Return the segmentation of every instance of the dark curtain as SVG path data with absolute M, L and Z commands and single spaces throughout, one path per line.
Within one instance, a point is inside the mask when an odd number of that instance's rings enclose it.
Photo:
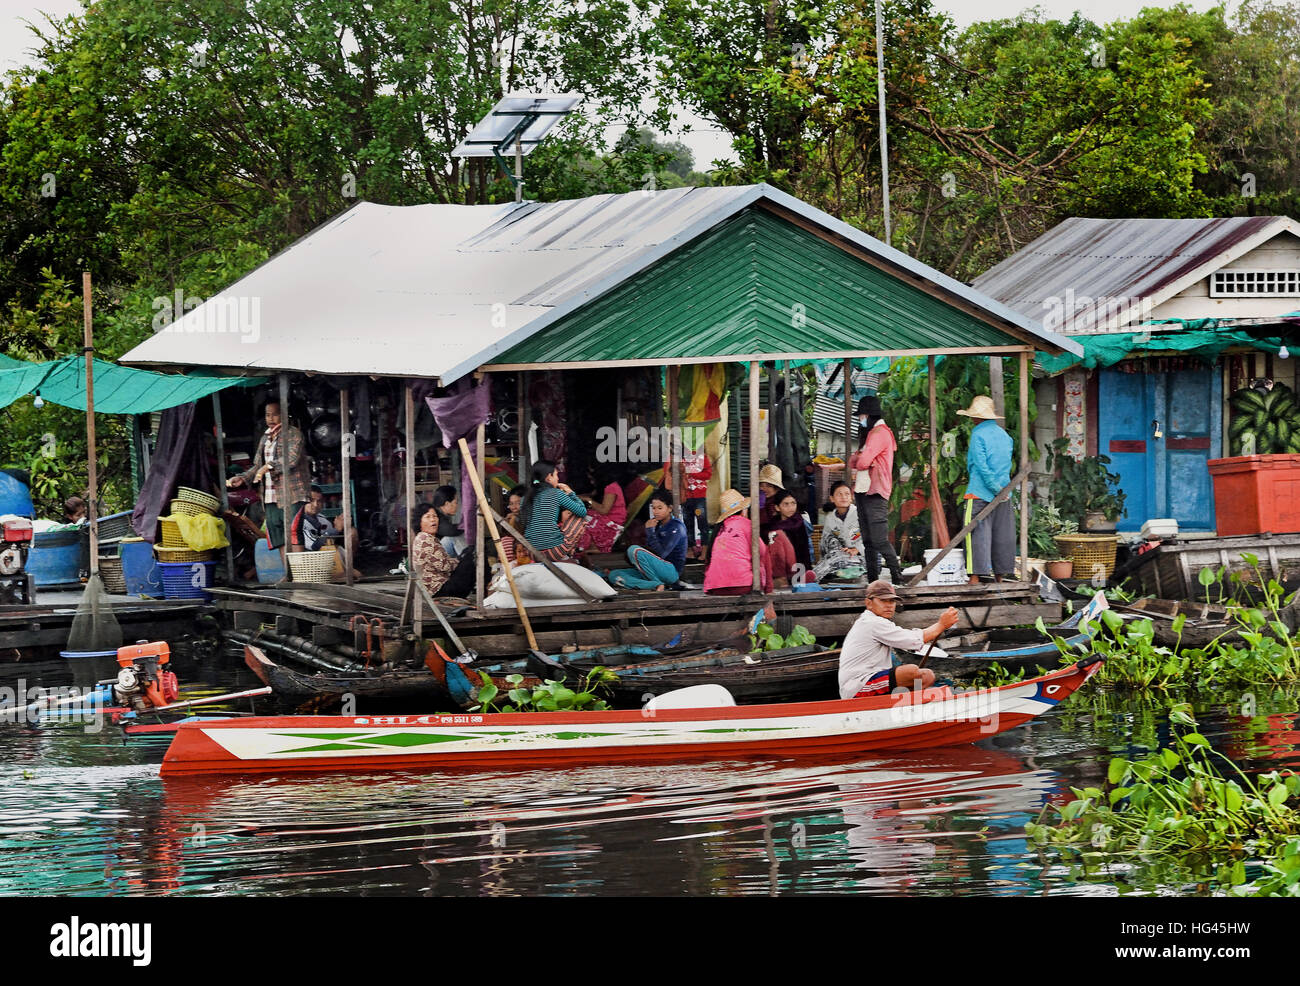
M 197 409 L 195 401 L 163 410 L 155 450 L 132 515 L 132 526 L 136 533 L 150 543 L 156 542 L 158 516 L 170 513 L 169 505 L 178 484 L 213 493 L 217 488 L 213 465 L 203 453 L 202 443 L 194 428 Z
M 442 432 L 444 448 L 456 447 L 458 438 L 465 438 L 471 453 L 471 460 L 461 462 L 461 487 L 460 496 L 462 528 L 468 541 L 473 542 L 476 530 L 478 505 L 470 477 L 477 455 L 477 427 L 491 415 L 491 387 L 486 382 L 476 386 L 470 385 L 467 379 L 452 385 L 451 392 L 442 397 L 425 396 L 425 400 Z

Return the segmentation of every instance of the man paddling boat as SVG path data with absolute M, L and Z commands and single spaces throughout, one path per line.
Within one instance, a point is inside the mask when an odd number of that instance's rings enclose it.
M 892 584 L 882 579 L 868 584 L 865 595 L 865 611 L 855 622 L 844 641 L 839 662 L 839 679 L 840 697 L 844 699 L 886 695 L 898 688 L 929 687 L 935 680 L 934 672 L 913 663 L 892 667 L 892 647 L 914 652 L 933 642 L 958 622 L 959 616 L 956 608 L 950 607 L 941 614 L 936 622 L 923 629 L 904 629 L 893 622 L 899 598 Z

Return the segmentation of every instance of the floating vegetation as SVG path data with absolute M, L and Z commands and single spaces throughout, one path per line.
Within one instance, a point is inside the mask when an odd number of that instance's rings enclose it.
M 1300 775 L 1273 772 L 1251 779 L 1198 732 L 1188 704 L 1177 704 L 1169 710 L 1172 743 L 1139 760 L 1112 758 L 1103 787 L 1071 788 L 1074 798 L 1063 806 L 1046 805 L 1037 822 L 1026 824 L 1028 840 L 1041 848 L 1055 850 L 1088 877 L 1107 867 L 1157 860 L 1159 867 L 1182 871 L 1195 881 L 1246 895 L 1300 895 Z M 1263 860 L 1262 877 L 1248 883 L 1247 863 Z
M 506 684 L 510 686 L 504 693 L 504 702 L 498 705 L 496 700 L 502 697 L 502 691 L 486 672 L 479 672 L 483 683 L 475 693 L 479 704 L 470 710 L 494 713 L 573 710 L 601 711 L 608 708 L 608 704 L 596 694 L 601 686 L 617 680 L 617 674 L 602 666 L 596 666 L 586 676 L 582 690 L 575 690 L 561 682 L 548 680 L 531 688 L 524 686 L 524 677 L 516 673 L 505 677 Z

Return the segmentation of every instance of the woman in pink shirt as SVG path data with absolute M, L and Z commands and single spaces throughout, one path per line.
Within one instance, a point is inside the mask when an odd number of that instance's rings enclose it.
M 869 583 L 876 581 L 880 574 L 879 555 L 883 555 L 894 585 L 904 584 L 898 556 L 888 538 L 889 501 L 892 491 L 893 458 L 897 445 L 894 434 L 884 420 L 880 399 L 873 394 L 861 398 L 858 406 L 859 422 L 858 441 L 859 451 L 849 460 Z

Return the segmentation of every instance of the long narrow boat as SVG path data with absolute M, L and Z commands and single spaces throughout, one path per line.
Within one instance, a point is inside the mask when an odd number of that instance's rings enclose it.
M 649 762 L 904 751 L 969 743 L 1011 729 L 1049 710 L 1084 684 L 1100 666 L 1100 657 L 1090 656 L 1068 667 L 1037 678 L 997 688 L 957 693 L 946 687 L 875 698 L 772 705 L 626 711 L 338 717 L 265 717 L 225 723 L 193 723 L 180 726 L 160 768 L 163 775 L 443 767 L 544 767 L 580 763 Z
M 273 662 L 258 645 L 247 644 L 244 648 L 246 666 L 265 684 L 271 687 L 276 695 L 287 700 L 300 702 L 310 699 L 336 702 L 346 695 L 375 700 L 392 701 L 399 700 L 439 705 L 454 709 L 447 685 L 435 677 L 428 669 L 391 671 L 373 674 L 343 673 L 333 675 L 320 672 L 309 674 Z

